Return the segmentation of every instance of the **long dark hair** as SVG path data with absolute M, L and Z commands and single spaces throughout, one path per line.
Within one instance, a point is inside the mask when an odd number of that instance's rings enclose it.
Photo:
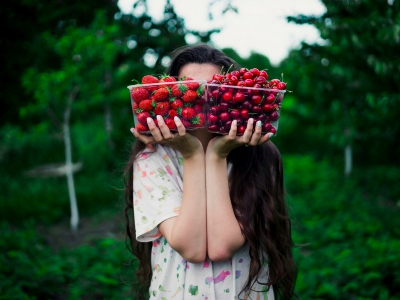
M 281 157 L 279 152 L 272 142 L 268 142 L 260 146 L 252 147 L 239 147 L 230 152 L 227 160 L 233 164 L 229 180 L 232 206 L 243 233 L 250 248 L 249 252 L 251 260 L 248 279 L 241 292 L 250 291 L 254 282 L 259 280 L 262 273 L 264 264 L 268 262 L 269 276 L 267 287 L 273 286 L 276 299 L 289 299 L 295 296 L 294 289 L 297 273 L 297 268 L 292 256 L 293 242 L 291 236 L 291 227 L 286 203 L 284 197 L 283 170 Z M 139 261 L 139 267 L 136 274 L 139 279 L 138 283 L 145 289 L 149 287 L 152 274 L 150 262 L 150 256 L 152 243 L 140 243 L 136 241 L 134 221 L 129 222 L 129 215 L 133 210 L 133 164 L 137 155 L 147 146 L 137 139 L 133 144 L 130 157 L 124 173 L 127 179 L 125 191 L 125 202 L 126 206 L 124 212 L 126 223 L 126 231 L 128 247 Z M 177 77 L 181 68 L 188 63 L 207 63 L 215 65 L 225 70 L 238 68 L 236 63 L 222 52 L 207 45 L 188 46 L 180 48 L 175 51 L 170 66 L 165 73 Z

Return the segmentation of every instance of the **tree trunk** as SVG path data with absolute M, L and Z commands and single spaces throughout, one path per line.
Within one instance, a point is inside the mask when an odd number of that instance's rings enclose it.
M 352 171 L 352 148 L 350 144 L 346 145 L 344 150 L 345 162 L 345 168 L 344 172 L 346 177 L 350 176 L 350 175 Z
M 73 174 L 72 165 L 72 153 L 71 146 L 70 127 L 69 123 L 72 103 L 74 100 L 79 89 L 77 85 L 71 92 L 69 96 L 67 106 L 64 112 L 63 132 L 63 136 L 65 147 L 65 155 L 66 173 L 70 203 L 71 217 L 70 221 L 71 231 L 77 231 L 79 223 L 79 215 L 76 196 L 75 189 Z

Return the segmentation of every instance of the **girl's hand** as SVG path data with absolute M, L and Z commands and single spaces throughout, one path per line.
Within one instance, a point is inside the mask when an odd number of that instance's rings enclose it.
M 234 120 L 231 125 L 231 128 L 228 135 L 220 136 L 213 139 L 209 142 L 207 149 L 207 154 L 215 154 L 219 158 L 226 158 L 230 151 L 240 146 L 253 146 L 260 145 L 268 141 L 275 135 L 272 133 L 268 133 L 263 136 L 261 135 L 262 127 L 261 121 L 257 121 L 254 125 L 254 118 L 249 118 L 246 129 L 242 136 L 237 136 L 237 122 Z M 255 126 L 254 132 L 253 134 L 253 129 Z
M 151 133 L 151 136 L 141 134 L 133 128 L 131 130 L 135 137 L 141 141 L 146 144 L 154 144 L 158 143 L 167 145 L 179 151 L 182 155 L 184 159 L 186 159 L 203 152 L 202 146 L 199 140 L 192 135 L 186 132 L 186 129 L 178 117 L 174 117 L 174 121 L 177 127 L 177 133 L 173 134 L 165 123 L 162 117 L 158 115 L 157 118 L 158 128 L 155 123 L 151 118 L 147 118 L 148 127 Z

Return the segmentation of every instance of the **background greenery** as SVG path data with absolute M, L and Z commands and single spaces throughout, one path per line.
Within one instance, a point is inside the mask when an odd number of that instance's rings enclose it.
M 132 115 L 126 86 L 145 74 L 161 74 L 167 57 L 173 49 L 186 44 L 184 36 L 189 32 L 168 1 L 165 10 L 165 19 L 156 25 L 146 14 L 136 17 L 120 14 L 115 1 L 41 1 L 25 0 L 2 3 L 0 12 L 7 29 L 1 40 L 2 55 L 0 129 L 0 299 L 131 299 L 136 297 L 130 289 L 135 263 L 125 246 L 122 191 L 124 186 L 121 174 L 133 138 L 128 130 L 132 124 Z M 298 246 L 294 250 L 299 269 L 296 291 L 302 299 L 400 299 L 400 152 L 398 116 L 400 112 L 400 1 L 385 2 L 374 0 L 324 1 L 327 11 L 323 16 L 291 16 L 287 21 L 302 24 L 311 24 L 319 30 L 324 44 L 302 44 L 301 48 L 292 50 L 279 66 L 271 66 L 267 57 L 254 53 L 248 58 L 239 57 L 233 49 L 223 50 L 245 67 L 267 68 L 270 76 L 279 78 L 282 72 L 292 92 L 285 97 L 278 135 L 274 140 L 280 149 L 284 160 L 287 194 L 291 212 L 294 239 Z M 62 133 L 63 117 L 70 95 L 76 89 L 77 93 L 71 108 L 70 125 L 73 163 L 82 163 L 82 169 L 74 174 L 77 198 L 81 217 L 79 229 L 74 233 L 69 230 L 69 198 L 65 176 L 46 177 L 28 172 L 43 166 L 64 164 L 65 157 Z M 344 149 L 352 150 L 352 171 L 344 173 Z M 209 42 L 211 32 L 191 32 L 203 42 Z M 155 58 L 155 64 L 148 64 L 148 56 Z

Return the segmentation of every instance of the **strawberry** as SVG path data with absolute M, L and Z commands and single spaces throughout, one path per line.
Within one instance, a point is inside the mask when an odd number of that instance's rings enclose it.
M 137 114 L 137 118 L 139 123 L 143 125 L 147 125 L 147 118 L 151 116 L 149 112 L 141 112 Z
M 154 76 L 150 75 L 146 75 L 142 77 L 142 79 L 141 83 L 144 84 L 150 84 L 159 83 L 159 80 Z
M 143 100 L 147 99 L 149 95 L 148 91 L 144 88 L 140 87 L 138 87 L 131 90 L 131 96 L 134 101 L 134 102 L 139 103 Z
M 168 118 L 164 119 L 164 121 L 167 126 L 170 130 L 175 129 L 177 129 L 177 127 L 173 119 L 171 118 Z
M 190 107 L 185 107 L 184 109 L 183 107 L 181 114 L 184 119 L 188 120 L 192 119 L 195 115 L 196 113 L 194 109 Z
M 203 110 L 203 105 L 195 104 L 193 107 L 196 113 L 201 113 Z
M 145 75 L 142 79 L 142 84 L 150 85 L 145 87 L 148 91 L 152 92 L 158 88 L 158 85 L 153 85 L 160 82 L 159 81 L 155 76 L 149 75 Z
M 192 128 L 193 126 L 190 121 L 183 119 L 181 119 L 181 121 L 185 128 Z
M 155 106 L 154 101 L 147 99 L 142 101 L 139 104 L 139 108 L 143 110 L 144 111 L 152 111 L 154 107 Z
M 139 109 L 138 105 L 135 101 L 132 106 L 133 111 L 136 112 L 137 110 L 138 109 Z
M 155 91 L 153 95 L 153 99 L 157 102 L 162 102 L 168 99 L 169 93 L 168 89 L 164 87 L 160 87 Z
M 197 99 L 198 95 L 199 94 L 195 91 L 193 90 L 189 90 L 183 95 L 182 100 L 187 103 L 191 103 L 195 101 Z
M 176 110 L 176 109 L 184 107 L 183 106 L 183 102 L 181 100 L 177 99 L 171 102 L 171 108 Z
M 159 115 L 163 116 L 167 114 L 169 110 L 170 106 L 168 102 L 158 102 L 155 107 L 153 112 L 154 112 L 155 115 Z
M 204 114 L 202 113 L 197 113 L 195 117 L 192 120 L 192 124 L 194 124 L 194 127 L 202 127 L 204 124 Z
M 160 78 L 159 82 L 163 82 L 167 83 L 172 82 L 176 82 L 176 79 L 173 77 L 165 74 Z
M 188 86 L 184 84 L 177 84 L 172 87 L 171 92 L 173 96 L 178 98 L 182 97 L 184 93 L 188 90 Z
M 169 109 L 168 116 L 171 118 L 175 118 L 173 117 L 178 116 L 178 114 L 177 110 L 171 109 L 170 111 Z
M 144 125 L 139 123 L 140 124 L 136 124 L 136 130 L 139 132 L 144 132 L 148 131 L 148 127 Z
M 189 89 L 193 90 L 197 90 L 199 88 L 200 84 L 197 82 L 186 82 L 188 83 L 184 83 L 188 86 Z M 185 79 L 184 77 L 184 81 L 190 81 L 194 80 L 194 79 L 190 77 L 186 77 Z

